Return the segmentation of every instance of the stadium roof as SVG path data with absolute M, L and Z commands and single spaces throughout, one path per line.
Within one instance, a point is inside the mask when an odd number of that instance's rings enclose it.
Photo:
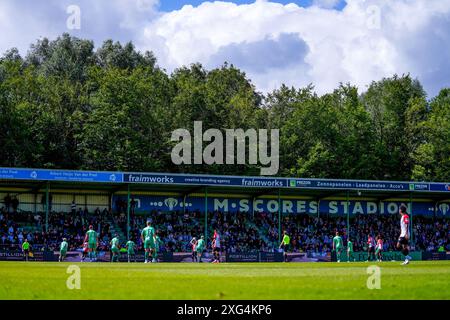
M 49 181 L 52 189 L 69 190 L 91 190 L 114 193 L 130 189 L 134 192 L 169 192 L 184 195 L 203 192 L 207 188 L 209 193 L 234 194 L 246 195 L 251 198 L 266 195 L 297 196 L 304 196 L 316 199 L 345 196 L 348 194 L 353 197 L 360 196 L 369 197 L 380 200 L 396 197 L 409 197 L 430 199 L 438 201 L 450 199 L 450 183 L 388 181 L 319 179 L 273 177 L 224 176 L 214 175 L 158 173 L 117 172 L 46 169 L 14 168 L 0 168 L 0 190 L 19 189 L 35 192 L 43 191 Z

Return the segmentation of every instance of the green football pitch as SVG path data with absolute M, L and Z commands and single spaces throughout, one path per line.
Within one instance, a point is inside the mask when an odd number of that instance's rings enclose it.
M 450 261 L 413 261 L 409 266 L 401 266 L 400 262 L 364 263 L 243 263 L 201 264 L 179 263 L 140 264 L 132 263 L 80 263 L 0 262 L 0 299 L 390 299 L 450 299 Z M 379 289 L 369 289 L 367 285 L 377 286 L 372 273 L 368 273 L 368 267 L 375 265 L 380 266 Z M 69 289 L 76 286 L 75 273 L 68 273 L 71 264 L 79 267 L 79 289 Z

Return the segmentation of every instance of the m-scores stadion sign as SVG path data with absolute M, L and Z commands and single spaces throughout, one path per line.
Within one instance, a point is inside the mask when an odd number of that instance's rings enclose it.
M 435 208 L 435 204 L 431 202 L 413 202 L 411 209 L 409 202 L 388 202 L 358 201 L 352 200 L 348 202 L 344 200 L 321 200 L 323 201 L 282 199 L 281 202 L 281 210 L 283 213 L 298 214 L 306 214 L 317 215 L 318 212 L 339 215 L 346 215 L 348 211 L 350 215 L 361 214 L 398 214 L 399 206 L 404 203 L 413 214 L 433 216 L 436 209 L 436 216 L 443 216 L 450 215 L 450 203 L 441 203 Z M 183 197 L 145 196 L 136 194 L 133 198 L 136 203 L 136 212 L 143 212 L 147 213 L 153 210 L 160 211 L 178 211 L 183 212 L 185 208 L 190 211 L 197 210 L 203 211 L 205 206 L 205 199 L 202 197 L 187 197 L 185 203 Z M 245 199 L 217 197 L 209 197 L 207 203 L 208 211 L 242 212 L 246 213 L 259 212 L 278 213 L 280 207 L 277 199 Z M 118 199 L 126 202 L 127 196 L 113 196 L 113 207 L 117 210 Z

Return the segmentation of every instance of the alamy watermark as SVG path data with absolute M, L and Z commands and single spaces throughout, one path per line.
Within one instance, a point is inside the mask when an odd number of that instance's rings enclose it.
M 66 285 L 69 290 L 72 290 L 77 289 L 77 290 L 81 289 L 81 272 L 80 268 L 76 265 L 71 265 L 67 267 L 66 273 L 71 275 L 66 279 Z
M 369 276 L 366 284 L 368 289 L 372 290 L 375 289 L 381 289 L 381 268 L 375 265 L 374 265 L 367 267 L 366 273 L 370 275 Z
M 69 5 L 66 10 L 66 12 L 69 16 L 66 21 L 66 27 L 70 30 L 80 30 L 81 28 L 81 10 L 79 6 L 77 5 Z
M 186 164 L 216 164 L 220 165 L 249 164 L 255 165 L 259 164 L 267 167 L 261 167 L 261 175 L 275 175 L 279 169 L 279 129 L 274 129 L 270 130 L 270 149 L 269 146 L 269 130 L 265 129 L 249 129 L 245 131 L 242 129 L 225 129 L 225 139 L 220 129 L 209 129 L 203 132 L 202 121 L 194 121 L 194 127 L 193 138 L 187 129 L 177 129 L 172 132 L 171 141 L 178 142 L 172 150 L 171 155 L 172 162 L 177 165 Z M 203 142 L 209 142 L 204 149 Z

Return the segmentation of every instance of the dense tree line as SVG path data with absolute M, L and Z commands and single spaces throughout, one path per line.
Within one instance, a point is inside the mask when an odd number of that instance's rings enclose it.
M 43 39 L 33 44 L 25 57 L 21 57 L 16 49 L 8 50 L 0 60 L 0 166 L 106 170 L 119 170 L 235 174 L 259 174 L 259 168 L 251 165 L 188 165 L 176 166 L 171 163 L 170 153 L 175 143 L 170 141 L 171 133 L 176 128 L 192 129 L 194 121 L 203 121 L 204 130 L 208 128 L 276 128 L 280 129 L 280 175 L 307 177 L 408 180 L 450 181 L 450 89 L 442 89 L 438 96 L 428 99 L 420 83 L 408 75 L 395 76 L 374 82 L 363 93 L 350 84 L 342 84 L 331 93 L 318 96 L 312 85 L 304 88 L 281 87 L 265 95 L 257 91 L 244 72 L 226 63 L 220 68 L 207 70 L 199 64 L 179 68 L 171 74 L 160 68 L 152 52 L 139 53 L 130 42 L 124 45 L 107 40 L 96 50 L 92 41 L 80 39 L 65 34 L 54 41 Z

